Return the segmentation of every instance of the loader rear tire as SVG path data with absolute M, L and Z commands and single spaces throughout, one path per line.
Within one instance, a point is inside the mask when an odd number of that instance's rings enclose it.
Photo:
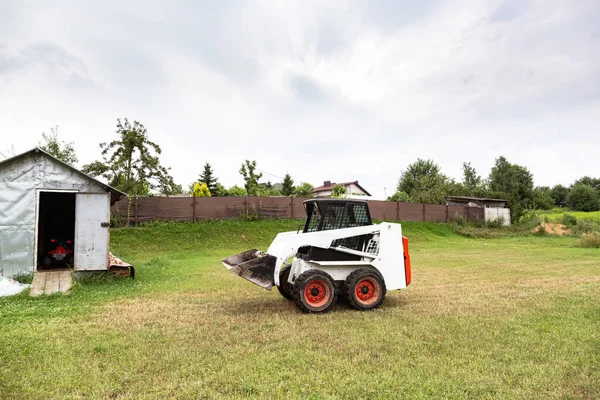
M 288 280 L 291 269 L 289 266 L 280 271 L 279 279 L 279 283 L 278 290 L 283 297 L 288 300 L 293 300 L 292 291 L 292 284 L 288 283 Z
M 337 299 L 337 292 L 334 281 L 330 275 L 323 271 L 319 270 L 310 270 L 301 274 L 295 281 L 292 288 L 293 296 L 296 304 L 300 310 L 306 313 L 324 313 L 329 311 L 334 305 Z
M 365 311 L 374 309 L 380 306 L 383 302 L 385 297 L 386 291 L 384 280 L 378 271 L 370 269 L 359 269 L 349 274 L 344 283 L 344 292 L 351 306 L 359 310 Z

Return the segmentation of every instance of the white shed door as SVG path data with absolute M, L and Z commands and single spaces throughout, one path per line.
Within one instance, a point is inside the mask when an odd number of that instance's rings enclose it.
M 87 194 L 83 193 L 76 196 L 75 249 L 74 261 L 76 270 L 106 270 L 108 262 L 109 236 L 110 206 L 110 196 L 108 193 L 104 194 Z

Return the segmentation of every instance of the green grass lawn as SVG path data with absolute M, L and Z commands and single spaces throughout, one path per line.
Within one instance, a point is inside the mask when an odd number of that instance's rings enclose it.
M 136 279 L 87 276 L 77 282 L 69 296 L 58 295 L 31 299 L 25 294 L 0 300 L 0 398 L 287 398 L 511 398 L 600 399 L 600 250 L 573 247 L 577 238 L 528 236 L 475 239 L 460 237 L 447 225 L 405 223 L 404 232 L 410 239 L 414 282 L 404 291 L 389 292 L 383 307 L 371 312 L 357 312 L 342 303 L 325 315 L 304 315 L 275 291 L 268 292 L 228 272 L 220 263 L 222 257 L 254 247 L 265 250 L 278 231 L 295 230 L 301 221 L 229 222 L 160 225 L 111 231 L 112 252 L 136 265 Z

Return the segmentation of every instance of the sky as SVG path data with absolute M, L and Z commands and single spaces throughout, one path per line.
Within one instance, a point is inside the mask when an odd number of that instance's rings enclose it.
M 597 0 L 381 1 L 229 1 L 56 1 L 0 0 L 0 152 L 14 146 L 17 153 L 36 147 L 43 133 L 58 125 L 60 140 L 74 142 L 81 165 L 100 158 L 99 142 L 114 140 L 117 117 L 143 122 L 151 139 L 162 147 L 162 163 L 170 168 L 176 182 L 186 186 L 196 179 L 207 161 L 225 186 L 244 183 L 238 171 L 244 159 L 256 160 L 264 181 L 278 182 L 288 172 L 297 183 L 308 182 L 318 187 L 324 181 L 343 182 L 356 180 L 376 197 L 393 194 L 402 170 L 418 158 L 433 159 L 449 177 L 461 180 L 462 163 L 469 160 L 482 176 L 487 176 L 496 158 L 503 155 L 511 162 L 528 167 L 537 185 L 569 184 L 583 175 L 600 176 L 600 4 Z

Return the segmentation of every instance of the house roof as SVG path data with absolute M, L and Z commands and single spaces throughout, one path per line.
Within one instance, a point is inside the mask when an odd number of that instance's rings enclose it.
M 372 195 L 363 187 L 357 182 L 359 181 L 353 181 L 351 182 L 347 182 L 339 183 L 331 182 L 330 185 L 324 185 L 317 187 L 313 189 L 313 193 L 332 190 L 335 185 L 348 186 L 352 184 L 356 185 L 356 186 L 368 196 Z
M 56 162 L 61 164 L 76 172 L 93 181 L 99 185 L 103 187 L 110 192 L 111 196 L 111 204 L 113 204 L 123 197 L 128 195 L 127 194 L 106 184 L 91 176 L 68 164 L 45 151 L 38 147 L 37 147 L 30 150 L 12 157 L 8 158 L 4 160 L 0 161 L 0 167 L 13 161 L 23 157 L 31 153 L 40 153 L 44 154 Z
M 482 198 L 467 196 L 447 196 L 446 199 L 448 201 L 468 201 L 489 202 L 507 202 L 507 200 L 503 199 L 486 198 Z

